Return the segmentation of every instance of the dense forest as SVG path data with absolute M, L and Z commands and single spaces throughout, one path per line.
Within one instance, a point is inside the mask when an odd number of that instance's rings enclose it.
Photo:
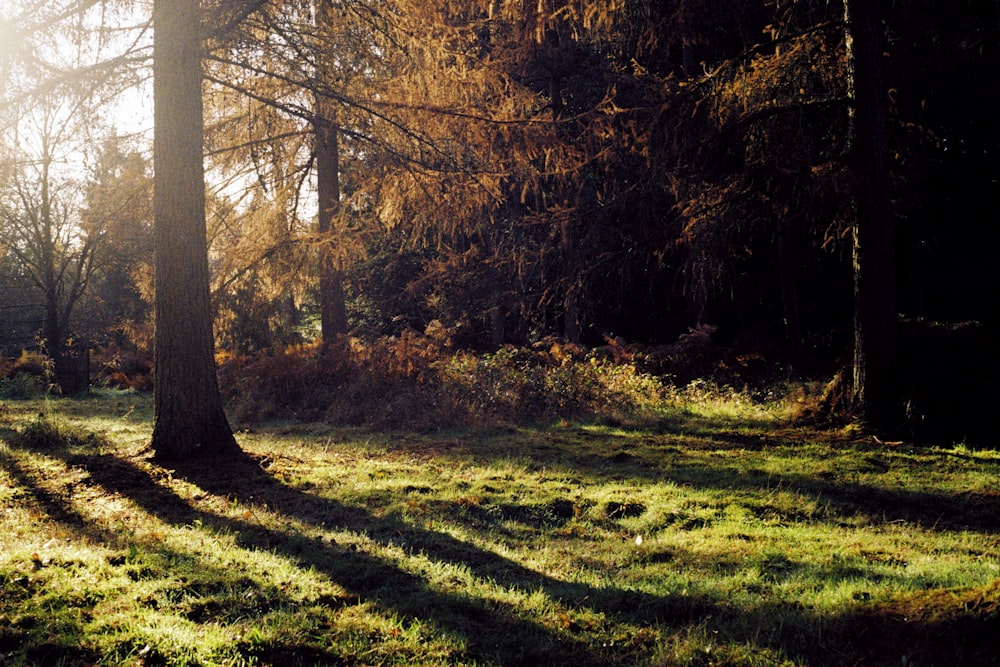
M 213 349 L 237 371 L 290 350 L 328 360 L 331 345 L 393 354 L 387 340 L 430 339 L 450 350 L 604 350 L 607 356 L 644 357 L 650 370 L 684 383 L 701 376 L 753 387 L 802 378 L 834 381 L 824 400 L 889 428 L 962 421 L 962 438 L 988 401 L 996 361 L 1000 279 L 987 238 L 995 221 L 1000 179 L 1000 8 L 993 0 L 864 2 L 629 0 L 222 0 L 165 3 L 66 0 L 59 2 L 7 2 L 0 10 L 0 338 L 8 381 L 38 364 L 32 352 L 44 352 L 67 390 L 79 349 L 91 350 L 93 373 L 116 385 L 149 389 L 153 365 L 162 397 L 212 363 Z M 208 361 L 168 368 L 194 348 L 185 337 L 207 317 Z M 202 155 L 204 175 L 184 182 L 181 146 Z M 209 300 L 179 296 L 202 279 L 190 257 L 205 262 Z M 163 198 L 172 176 L 198 206 Z M 194 91 L 198 107 L 181 119 L 182 90 Z M 214 378 L 193 397 L 214 392 Z

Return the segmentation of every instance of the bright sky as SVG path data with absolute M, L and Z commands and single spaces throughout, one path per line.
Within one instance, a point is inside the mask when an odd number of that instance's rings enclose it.
M 108 89 L 94 92 L 100 119 L 98 124 L 104 132 L 112 131 L 119 136 L 129 136 L 136 139 L 133 145 L 141 150 L 152 147 L 153 112 L 151 62 L 152 31 L 148 24 L 152 4 L 145 0 L 109 3 L 86 0 L 0 0 L 0 135 L 16 125 L 21 128 L 17 143 L 27 148 L 26 135 L 31 125 L 25 125 L 23 112 L 32 110 L 21 108 L 18 114 L 4 108 L 4 102 L 39 84 L 43 78 L 67 78 L 64 73 L 84 70 L 96 63 L 111 61 L 125 53 L 135 53 L 139 61 L 138 66 L 117 70 Z M 215 181 L 221 192 L 237 199 L 246 185 L 245 181 L 220 182 L 209 173 L 209 186 Z M 37 29 L 52 16 L 69 16 L 58 23 L 60 29 Z M 83 151 L 76 153 L 79 164 L 83 165 L 92 149 L 83 144 Z M 68 10 L 80 5 L 92 5 L 81 17 Z M 29 14 L 24 14 L 26 5 L 32 7 Z
M 16 45 L 19 36 L 7 15 L 10 8 L 0 1 L 0 101 L 6 97 L 6 91 L 11 82 L 11 76 L 15 61 Z
M 93 90 L 96 79 L 72 74 L 81 71 L 100 75 L 102 70 L 93 70 L 95 64 L 111 62 L 125 54 L 135 54 L 135 58 L 149 57 L 152 33 L 147 24 L 149 6 L 145 2 L 105 4 L 75 0 L 27 3 L 23 0 L 0 0 L 0 106 L 5 100 L 54 80 L 68 81 L 79 89 Z M 138 91 L 129 91 L 119 99 L 109 99 L 104 111 L 111 117 L 107 119 L 127 133 L 151 128 L 152 108 L 144 85 L 138 84 Z M 94 91 L 99 97 L 122 89 L 122 82 L 149 79 L 148 72 L 121 70 L 113 75 L 110 91 Z M 79 5 L 92 5 L 81 13 L 73 11 Z M 27 12 L 23 7 L 27 4 L 32 5 Z M 53 17 L 62 17 L 54 23 Z
M 4 14 L 4 10 L 2 4 L 0 4 L 0 63 L 6 64 L 6 59 L 14 39 L 15 34 L 9 20 Z
M 131 88 L 123 92 L 107 109 L 109 120 L 114 126 L 118 134 L 133 135 L 139 133 L 149 135 L 150 142 L 153 125 L 153 110 L 152 89 L 148 81 L 137 88 Z

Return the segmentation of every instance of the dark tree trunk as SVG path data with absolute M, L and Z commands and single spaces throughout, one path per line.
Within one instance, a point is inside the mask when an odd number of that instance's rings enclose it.
M 566 276 L 574 276 L 574 280 L 567 283 L 563 304 L 563 335 L 569 342 L 578 343 L 582 340 L 582 330 L 580 322 L 579 301 L 579 285 L 575 278 L 576 273 L 573 261 L 575 257 L 573 239 L 568 220 L 562 220 L 560 247 L 563 267 Z
M 57 297 L 54 293 L 46 294 L 45 317 L 42 329 L 46 352 L 53 365 L 53 371 L 58 379 L 62 369 L 60 357 L 63 345 L 63 335 L 56 302 Z
M 853 133 L 850 158 L 854 175 L 856 218 L 853 229 L 854 319 L 853 401 L 855 409 L 875 428 L 892 426 L 899 411 L 896 381 L 896 329 L 898 321 L 895 302 L 895 271 L 892 247 L 892 218 L 889 198 L 888 151 L 888 114 L 883 61 L 884 43 L 882 19 L 879 12 L 880 3 L 867 0 L 845 0 L 845 11 L 847 24 L 849 83 L 853 107 Z
M 317 103 L 318 111 L 315 126 L 317 185 L 319 207 L 317 231 L 320 239 L 319 268 L 321 329 L 324 344 L 332 342 L 336 336 L 347 332 L 347 322 L 342 273 L 335 263 L 333 249 L 333 221 L 339 211 L 339 160 L 338 127 L 323 110 L 329 105 L 318 99 Z
M 205 214 L 201 48 L 201 12 L 198 0 L 156 0 L 154 7 L 154 126 L 155 360 L 153 451 L 158 458 L 179 460 L 233 453 L 239 449 L 224 413 L 216 377 L 210 299 Z
M 318 92 L 315 96 L 315 114 L 314 125 L 317 179 L 318 219 L 317 231 L 320 239 L 319 274 L 321 330 L 324 345 L 333 342 L 336 336 L 347 332 L 347 320 L 342 271 L 335 260 L 334 247 L 333 222 L 339 213 L 340 206 L 339 153 L 339 127 L 336 121 L 336 107 L 333 101 Z M 321 3 L 317 6 L 316 21 L 317 32 L 321 35 L 331 30 L 335 24 L 331 6 L 326 3 Z M 318 79 L 321 86 L 329 85 L 333 78 L 331 70 L 330 55 L 321 52 L 316 54 Z
M 39 242 L 40 275 L 45 295 L 45 314 L 42 331 L 47 354 L 52 363 L 52 368 L 57 386 L 64 373 L 64 365 L 61 355 L 64 339 L 63 324 L 59 312 L 60 289 L 55 248 L 56 243 L 52 217 L 53 209 L 50 185 L 50 168 L 52 161 L 49 155 L 49 142 L 46 136 L 40 184 L 41 198 L 38 223 L 40 227 Z
M 797 369 L 802 365 L 803 349 L 803 342 L 796 273 L 795 253 L 789 238 L 791 222 L 783 218 L 778 220 L 777 238 L 779 271 L 786 339 L 789 369 Z

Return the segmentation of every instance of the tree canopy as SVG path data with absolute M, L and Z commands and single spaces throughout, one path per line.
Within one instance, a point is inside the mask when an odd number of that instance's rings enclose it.
M 998 325 L 997 286 L 983 219 L 997 193 L 1000 132 L 992 116 L 1000 47 L 1000 24 L 993 3 L 908 0 L 873 14 L 853 3 L 612 0 L 473 1 L 399 0 L 216 0 L 194 4 L 204 121 L 198 121 L 207 180 L 205 250 L 216 344 L 235 352 L 256 352 L 338 335 L 390 335 L 439 323 L 459 344 L 482 349 L 528 344 L 550 336 L 594 346 L 618 339 L 664 344 L 697 327 L 713 327 L 717 341 L 761 354 L 790 373 L 830 375 L 855 350 L 853 380 L 902 411 L 906 360 L 868 368 L 908 345 L 898 322 L 976 322 L 990 330 Z M 79 100 L 74 141 L 90 145 L 73 158 L 95 170 L 70 173 L 81 196 L 68 220 L 76 240 L 60 242 L 64 251 L 82 258 L 92 229 L 109 238 L 105 255 L 92 254 L 83 287 L 116 284 L 133 302 L 100 323 L 92 311 L 62 317 L 60 340 L 85 327 L 96 338 L 113 329 L 139 347 L 152 286 L 139 258 L 149 244 L 126 242 L 122 228 L 150 229 L 150 208 L 123 203 L 137 196 L 149 167 L 140 139 L 117 157 L 89 119 L 149 77 L 151 7 L 146 3 L 70 0 L 59 3 L 8 3 L 0 17 L 0 107 L 8 155 L 24 155 L 26 118 L 44 96 Z M 3 217 L 1 267 L 12 284 L 31 275 L 30 245 L 15 233 L 27 208 Z M 0 167 L 0 200 L 11 202 L 26 188 L 24 166 L 9 158 Z M 94 189 L 84 183 L 107 183 L 115 158 L 131 187 Z M 2 307 L 25 314 L 31 305 L 7 290 Z M 876 241 L 865 241 L 870 220 L 878 220 Z

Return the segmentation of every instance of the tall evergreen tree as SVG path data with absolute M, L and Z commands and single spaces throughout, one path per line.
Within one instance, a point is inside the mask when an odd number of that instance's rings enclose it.
M 892 242 L 892 216 L 889 199 L 888 144 L 888 93 L 884 85 L 884 50 L 883 21 L 878 10 L 879 4 L 860 0 L 845 0 L 845 18 L 848 34 L 848 75 L 853 117 L 850 155 L 855 196 L 856 218 L 852 229 L 855 315 L 854 322 L 853 393 L 854 405 L 874 427 L 890 426 L 896 417 L 898 389 L 895 385 L 896 332 L 895 277 Z
M 320 243 L 319 294 L 321 321 L 321 331 L 324 343 L 332 342 L 335 335 L 347 333 L 347 322 L 342 271 L 334 262 L 331 245 L 333 222 L 340 210 L 339 127 L 336 118 L 336 102 L 316 92 L 313 125 L 315 140 L 315 154 L 318 206 L 318 220 L 317 229 Z M 329 34 L 333 27 L 332 7 L 327 2 L 319 2 L 316 8 L 316 25 L 318 36 Z M 316 56 L 317 79 L 327 86 L 333 79 L 332 67 L 335 54 L 318 52 Z
M 238 447 L 224 413 L 215 371 L 206 235 L 203 142 L 201 12 L 199 0 L 156 0 L 154 7 L 154 200 L 155 284 L 155 422 L 151 445 L 157 458 L 182 460 L 237 452 Z

